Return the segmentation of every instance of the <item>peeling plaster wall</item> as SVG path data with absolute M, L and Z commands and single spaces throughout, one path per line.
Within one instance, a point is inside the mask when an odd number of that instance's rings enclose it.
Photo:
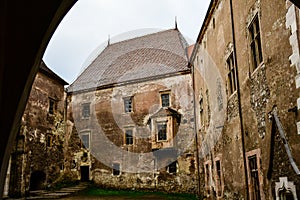
M 299 10 L 289 2 L 267 0 L 233 1 L 233 6 L 236 46 L 236 54 L 239 78 L 241 99 L 241 109 L 244 132 L 241 133 L 240 120 L 237 94 L 235 93 L 229 96 L 228 92 L 226 59 L 230 53 L 230 44 L 232 40 L 229 0 L 219 0 L 211 16 L 199 45 L 204 51 L 197 51 L 193 61 L 194 67 L 200 69 L 196 73 L 196 111 L 197 115 L 196 119 L 199 136 L 199 144 L 200 154 L 204 153 L 200 160 L 201 179 L 203 184 L 201 190 L 204 195 L 214 197 L 218 189 L 216 185 L 216 172 L 213 160 L 219 155 L 223 156 L 221 169 L 223 173 L 224 187 L 222 198 L 227 199 L 245 199 L 246 190 L 244 169 L 248 167 L 243 164 L 243 144 L 241 138 L 243 134 L 245 140 L 244 144 L 246 155 L 256 151 L 261 153 L 258 159 L 260 163 L 259 169 L 261 196 L 267 199 L 275 199 L 275 183 L 279 181 L 279 177 L 286 177 L 296 185 L 296 189 L 299 198 L 299 178 L 292 169 L 276 129 L 273 125 L 268 115 L 275 105 L 279 112 L 279 117 L 283 125 L 286 136 L 291 147 L 294 160 L 299 167 L 300 140 L 296 125 L 300 124 L 298 111 L 299 93 L 298 85 L 299 45 Z M 208 133 L 209 127 L 200 123 L 199 105 L 200 95 L 204 100 L 204 119 L 208 119 L 206 95 L 205 91 L 209 87 L 206 78 L 200 73 L 208 75 L 210 72 L 202 73 L 213 67 L 205 67 L 206 59 L 213 60 L 208 63 L 214 63 L 222 76 L 223 82 L 227 89 L 227 104 L 226 119 L 221 136 L 217 139 Z M 249 44 L 249 35 L 248 28 L 256 14 L 259 19 L 263 62 L 253 71 L 251 61 L 251 50 Z M 206 174 L 205 163 L 211 163 L 211 174 Z M 210 176 L 211 181 L 207 182 L 206 176 Z M 250 178 L 249 169 L 247 169 L 247 177 Z M 291 109 L 298 105 L 298 109 Z
M 24 196 L 29 190 L 42 189 L 54 184 L 61 175 L 61 168 L 63 164 L 63 145 L 65 128 L 64 117 L 64 98 L 65 100 L 64 86 L 59 82 L 53 79 L 41 72 L 38 72 L 34 81 L 28 101 L 23 115 L 19 133 L 15 142 L 11 157 L 11 169 L 10 174 L 9 197 L 17 197 Z M 56 103 L 53 114 L 49 114 L 49 98 L 54 99 Z M 44 177 L 37 177 L 30 179 L 35 172 L 40 172 L 46 176 Z
M 136 189 L 155 190 L 173 192 L 182 192 L 195 193 L 196 189 L 196 170 L 194 155 L 194 145 L 193 136 L 194 128 L 193 99 L 192 83 L 190 74 L 183 74 L 174 76 L 116 87 L 78 94 L 72 94 L 69 101 L 68 116 L 72 122 L 72 126 L 69 130 L 70 138 L 68 156 L 67 160 L 74 160 L 75 154 L 85 150 L 82 148 L 74 148 L 79 143 L 77 135 L 85 131 L 89 131 L 91 136 L 91 142 L 89 151 L 91 158 L 90 167 L 91 179 L 96 183 L 104 187 L 123 189 Z M 153 146 L 154 138 L 153 133 L 154 128 L 150 129 L 151 116 L 156 113 L 161 109 L 160 93 L 164 92 L 170 92 L 170 108 L 181 114 L 180 125 L 174 130 L 182 135 L 167 145 L 169 146 Z M 155 169 L 155 161 L 150 158 L 147 153 L 152 154 L 152 150 L 157 148 L 176 147 L 181 148 L 186 148 L 182 154 L 177 160 L 177 174 L 172 174 L 168 173 L 165 168 L 158 170 Z M 109 151 L 110 159 L 114 162 L 119 162 L 123 157 L 110 151 L 111 146 L 104 149 L 98 149 L 100 139 L 99 134 L 103 134 L 112 142 L 111 145 L 115 146 L 125 152 L 141 153 L 138 158 L 131 157 L 121 166 L 121 174 L 117 176 L 113 176 L 111 166 L 107 166 L 101 159 L 106 159 L 97 157 L 97 151 Z M 133 145 L 125 145 L 124 133 L 126 129 L 133 129 L 134 141 Z M 91 118 L 86 119 L 82 118 L 81 111 L 81 105 L 84 103 L 90 103 Z M 124 112 L 124 97 L 133 97 L 133 112 L 127 113 Z M 142 171 L 146 170 L 151 172 L 141 172 L 135 171 L 132 173 L 122 171 L 124 169 L 135 170 L 135 166 Z M 80 179 L 80 168 L 76 167 L 77 172 L 74 176 L 75 179 Z M 188 144 L 187 145 L 187 141 L 192 141 Z

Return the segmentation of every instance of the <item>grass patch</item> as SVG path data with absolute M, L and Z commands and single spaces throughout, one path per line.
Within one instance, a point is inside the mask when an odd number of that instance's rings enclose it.
M 134 191 L 128 190 L 123 190 L 103 189 L 94 187 L 90 187 L 79 194 L 82 196 L 92 196 L 97 197 L 95 196 L 108 197 L 123 197 L 134 198 L 139 198 L 139 199 L 144 197 L 147 199 L 146 197 L 149 196 L 153 197 L 153 196 L 162 198 L 163 199 L 182 200 L 197 200 L 196 195 L 188 194 L 171 193 L 157 192 Z

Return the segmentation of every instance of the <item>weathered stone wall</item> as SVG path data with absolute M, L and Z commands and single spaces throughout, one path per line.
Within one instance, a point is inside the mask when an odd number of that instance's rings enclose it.
M 9 196 L 22 196 L 30 190 L 42 189 L 51 186 L 60 177 L 63 166 L 63 145 L 65 128 L 64 119 L 64 110 L 65 100 L 64 86 L 61 82 L 46 75 L 43 71 L 39 71 L 36 75 L 21 123 L 19 135 L 17 136 L 11 158 L 10 186 Z M 53 108 L 53 114 L 49 113 L 50 99 L 54 101 Z
M 74 152 L 79 152 L 84 150 L 79 148 L 74 151 L 73 144 L 78 144 L 78 134 L 81 138 L 81 133 L 89 132 L 91 137 L 89 152 L 91 154 L 90 177 L 94 182 L 104 187 L 128 189 L 142 189 L 178 192 L 185 192 L 194 193 L 196 190 L 196 168 L 195 164 L 193 140 L 194 136 L 193 94 L 192 87 L 192 82 L 190 74 L 184 74 L 164 78 L 121 86 L 77 94 L 71 94 L 68 109 L 68 116 L 72 115 L 73 122 L 72 127 L 68 132 L 71 134 L 69 144 L 69 151 L 68 155 L 74 159 Z M 153 146 L 153 139 L 154 129 L 151 124 L 152 117 L 162 110 L 160 99 L 161 92 L 169 92 L 171 105 L 169 107 L 181 116 L 177 124 L 175 119 L 170 125 L 173 129 L 169 131 L 175 131 L 174 136 L 179 136 L 169 143 L 169 147 L 182 150 L 177 160 L 177 170 L 176 174 L 171 174 L 166 171 L 166 166 L 158 169 L 153 158 L 152 150 L 158 148 Z M 133 97 L 133 111 L 129 113 L 125 113 L 124 108 L 124 97 Z M 133 130 L 134 141 L 132 145 L 126 145 L 124 135 L 124 133 L 128 128 Z M 86 118 L 82 118 L 82 104 L 90 103 L 90 117 Z M 111 167 L 114 162 L 120 163 L 120 175 L 114 176 Z M 77 168 L 78 173 L 77 180 L 81 177 L 80 167 Z M 107 140 L 109 144 L 103 145 L 102 140 Z M 164 114 L 162 117 L 172 117 Z M 134 157 L 132 153 L 139 155 Z M 108 156 L 103 155 L 105 152 Z
M 289 181 L 293 181 L 296 185 L 297 192 L 299 198 L 299 180 L 288 159 L 283 143 L 279 138 L 275 122 L 270 119 L 274 106 L 276 108 L 292 152 L 296 165 L 300 166 L 299 155 L 299 145 L 300 139 L 297 133 L 296 123 L 299 119 L 297 112 L 294 108 L 297 104 L 298 90 L 295 83 L 297 60 L 295 56 L 295 47 L 300 48 L 292 41 L 293 30 L 299 26 L 299 11 L 294 7 L 288 10 L 291 3 L 282 1 L 261 0 L 237 1 L 233 0 L 233 10 L 235 33 L 236 56 L 238 69 L 241 101 L 241 118 L 239 114 L 239 100 L 237 92 L 229 95 L 228 84 L 228 72 L 226 63 L 233 42 L 229 0 L 220 0 L 209 17 L 205 32 L 198 46 L 193 62 L 196 72 L 195 77 L 196 83 L 195 87 L 196 97 L 196 112 L 199 116 L 200 108 L 199 103 L 200 97 L 204 99 L 203 104 L 204 117 L 207 121 L 209 113 L 207 108 L 206 91 L 212 96 L 209 88 L 211 83 L 207 79 L 211 78 L 209 70 L 220 74 L 227 93 L 227 99 L 226 118 L 222 133 L 219 137 L 209 133 L 209 122 L 200 125 L 200 115 L 196 120 L 199 133 L 199 144 L 200 154 L 205 153 L 200 159 L 202 187 L 203 194 L 212 197 L 221 189 L 220 197 L 227 199 L 241 199 L 246 197 L 246 178 L 248 177 L 249 190 L 253 191 L 250 182 L 250 174 L 247 158 L 254 154 L 258 155 L 259 180 L 261 198 L 270 199 L 275 199 L 275 183 L 279 181 L 279 177 L 287 177 Z M 249 45 L 250 36 L 248 28 L 257 14 L 259 20 L 263 62 L 254 70 L 252 69 L 251 56 L 251 49 Z M 215 160 L 221 156 L 222 186 L 218 188 L 218 181 Z M 297 26 L 292 22 L 291 18 L 296 19 Z M 292 24 L 292 28 L 285 28 L 287 24 Z M 241 119 L 244 132 L 241 133 Z M 286 21 L 287 11 L 288 15 L 290 21 Z M 247 177 L 245 173 L 245 167 L 247 171 Z M 244 136 L 244 144 L 242 138 Z

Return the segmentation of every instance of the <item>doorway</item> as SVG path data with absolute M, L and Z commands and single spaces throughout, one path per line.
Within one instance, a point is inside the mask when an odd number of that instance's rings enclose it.
M 46 178 L 46 174 L 42 171 L 35 171 L 31 174 L 30 181 L 30 190 L 39 190 L 44 189 L 44 185 Z
M 81 176 L 81 181 L 85 182 L 88 181 L 89 181 L 89 166 L 80 166 Z

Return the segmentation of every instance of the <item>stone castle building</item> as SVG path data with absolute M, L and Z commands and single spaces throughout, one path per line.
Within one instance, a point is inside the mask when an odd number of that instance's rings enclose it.
M 195 89 L 196 126 L 198 137 L 201 193 L 209 199 L 298 199 L 300 192 L 300 173 L 299 168 L 300 164 L 299 109 L 299 10 L 288 1 L 260 0 L 241 1 L 225 0 L 212 0 L 195 46 L 191 61 L 194 71 Z
M 47 67 L 44 62 L 42 62 L 33 84 L 26 108 L 24 112 L 20 126 L 20 130 L 15 142 L 15 145 L 12 152 L 8 172 L 5 195 L 12 197 L 24 196 L 29 190 L 36 190 L 46 188 L 48 184 L 53 184 L 60 176 L 63 164 L 64 156 L 63 150 L 65 127 L 64 123 L 65 97 L 64 85 L 68 84 Z
M 135 188 L 154 189 L 166 191 L 189 192 L 196 192 L 196 167 L 193 142 L 194 134 L 193 93 L 191 71 L 188 66 L 187 43 L 181 34 L 177 29 L 171 29 L 123 41 L 108 45 L 103 51 L 68 88 L 68 133 L 70 146 L 71 170 L 79 180 L 92 180 L 103 187 L 122 188 Z M 73 145 L 76 140 L 79 144 L 78 135 L 81 139 L 84 147 L 79 149 L 80 145 Z
M 10 168 L 7 178 L 6 194 L 13 196 L 23 196 L 30 190 L 43 189 L 56 184 L 65 177 L 71 180 L 92 181 L 101 187 L 124 189 L 142 189 L 172 192 L 199 193 L 199 198 L 214 199 L 297 199 L 300 194 L 299 180 L 300 152 L 300 120 L 298 112 L 300 105 L 299 95 L 300 77 L 299 40 L 300 10 L 288 1 L 260 0 L 239 1 L 235 0 L 212 0 L 194 47 L 189 47 L 182 35 L 176 28 L 110 44 L 98 56 L 65 91 L 64 87 L 67 83 L 50 70 L 42 63 L 34 83 L 11 157 Z

